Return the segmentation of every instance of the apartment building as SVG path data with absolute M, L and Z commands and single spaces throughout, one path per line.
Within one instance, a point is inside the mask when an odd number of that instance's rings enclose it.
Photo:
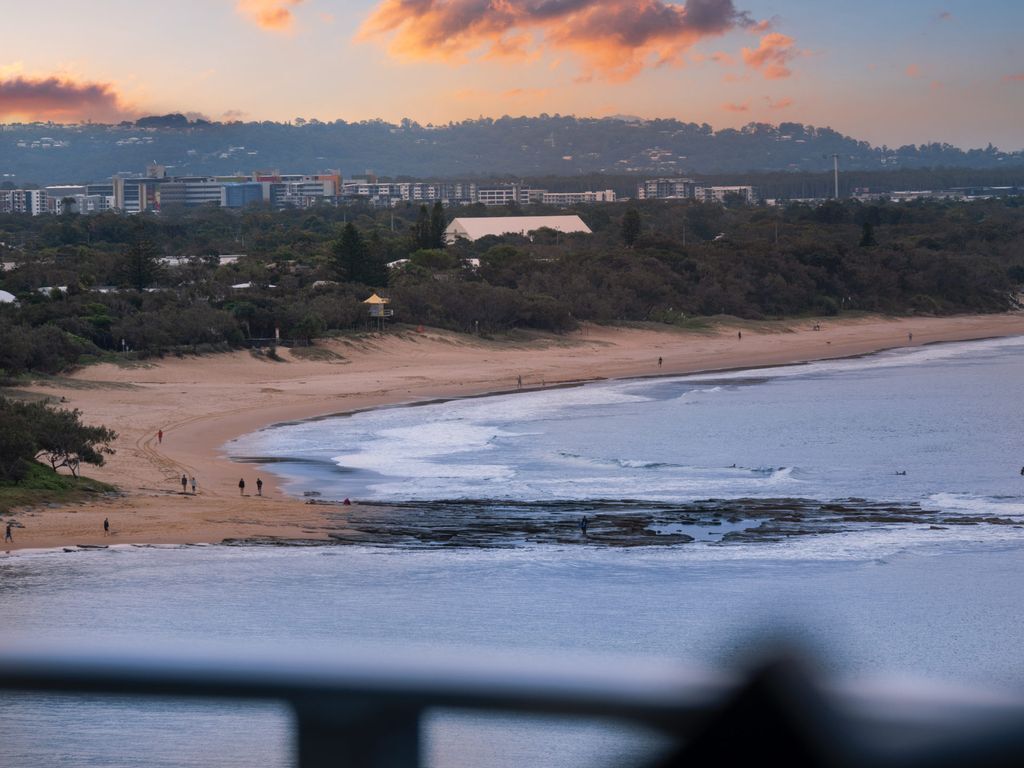
M 713 186 L 705 187 L 703 198 L 704 202 L 712 202 L 723 203 L 730 199 L 738 199 L 747 204 L 755 204 L 758 200 L 757 191 L 755 187 L 748 185 L 737 185 L 735 186 Z
M 46 212 L 47 198 L 45 190 L 29 190 L 18 189 L 14 190 L 0 190 L 0 213 L 21 213 L 33 215 L 39 215 Z
M 591 203 L 605 203 L 616 202 L 617 195 L 612 189 L 600 191 L 574 192 L 552 192 L 542 191 L 540 202 L 550 205 L 563 206 Z
M 662 199 L 703 199 L 704 185 L 688 178 L 659 178 L 644 181 L 639 184 L 637 190 L 637 200 Z

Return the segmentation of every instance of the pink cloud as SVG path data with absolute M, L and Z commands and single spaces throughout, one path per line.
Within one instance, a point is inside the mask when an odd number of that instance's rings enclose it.
M 594 75 L 613 80 L 629 80 L 651 65 L 682 64 L 684 54 L 698 42 L 741 28 L 753 28 L 755 23 L 748 13 L 737 10 L 732 0 L 686 0 L 685 4 L 660 0 L 379 0 L 357 33 L 357 41 L 387 41 L 390 54 L 408 60 L 436 59 L 459 63 L 476 53 L 525 56 L 531 46 L 555 52 L 565 51 L 574 54 L 584 64 L 583 78 Z
M 915 63 L 906 66 L 905 73 L 908 77 L 915 78 L 921 75 L 921 69 L 919 65 Z
M 734 103 L 727 103 L 722 105 L 721 104 L 721 109 L 728 112 L 741 113 L 749 111 L 750 107 L 749 103 L 744 103 L 740 104 Z
M 301 4 L 304 0 L 237 0 L 236 7 L 237 12 L 262 28 L 271 31 L 288 31 L 294 23 L 294 17 L 290 9 Z
M 788 108 L 794 104 L 794 99 L 786 97 L 775 100 L 770 97 L 765 97 L 769 109 L 774 110 L 782 110 Z
M 137 111 L 124 103 L 112 84 L 79 81 L 55 76 L 36 78 L 18 75 L 0 81 L 0 118 L 12 119 L 73 121 L 78 120 L 116 121 L 137 117 Z
M 1003 81 L 1008 83 L 1013 82 L 1024 82 L 1024 73 L 1015 73 L 1003 76 Z
M 762 38 L 757 49 L 743 48 L 742 53 L 743 60 L 748 67 L 761 71 L 765 79 L 780 79 L 789 77 L 792 73 L 787 65 L 799 54 L 794 48 L 795 41 L 792 37 L 779 33 L 769 33 Z

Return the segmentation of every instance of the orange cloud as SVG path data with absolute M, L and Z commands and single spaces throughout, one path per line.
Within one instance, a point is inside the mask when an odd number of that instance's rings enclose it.
M 43 78 L 20 76 L 0 80 L 0 119 L 33 121 L 38 120 L 50 120 L 71 122 L 81 120 L 116 121 L 136 117 L 136 111 L 123 103 L 114 86 L 108 83 L 79 82 L 68 78 L 49 77 Z
M 1009 74 L 1003 77 L 1004 82 L 1024 82 L 1024 73 L 1015 73 L 1013 74 Z
M 765 97 L 769 109 L 774 110 L 780 110 L 788 108 L 794 104 L 794 100 L 791 98 L 782 98 L 774 101 L 771 97 Z
M 740 113 L 749 111 L 750 107 L 749 103 L 735 104 L 737 103 L 727 103 L 720 106 L 723 111 Z
M 748 67 L 761 71 L 765 79 L 780 79 L 788 77 L 792 74 L 787 64 L 799 54 L 794 48 L 795 39 L 780 33 L 769 33 L 762 38 L 757 49 L 743 48 L 742 53 L 743 60 Z
M 908 65 L 905 72 L 908 77 L 915 78 L 921 74 L 921 70 L 919 65 L 911 63 L 913 64 Z
M 389 40 L 388 51 L 398 58 L 417 60 L 430 58 L 463 63 L 471 54 L 526 56 L 530 47 L 572 52 L 583 61 L 586 77 L 593 74 L 612 80 L 629 80 L 651 64 L 682 64 L 682 55 L 700 40 L 756 25 L 748 13 L 737 10 L 732 0 L 686 0 L 685 5 L 664 0 L 380 0 L 357 32 L 357 41 Z
M 271 31 L 286 31 L 290 29 L 294 21 L 294 17 L 290 8 L 297 6 L 304 0 L 237 0 L 236 10 L 241 14 L 262 28 Z

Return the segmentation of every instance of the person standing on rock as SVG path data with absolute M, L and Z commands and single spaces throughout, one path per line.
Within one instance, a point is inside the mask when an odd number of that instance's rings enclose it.
M 240 491 L 240 495 L 244 496 L 245 483 L 244 478 L 239 480 L 238 486 Z
M 187 475 L 183 474 L 180 481 L 182 488 L 182 493 L 185 494 L 187 493 L 187 488 L 188 482 Z
M 258 477 L 256 482 L 257 490 L 257 496 L 262 496 L 262 491 L 263 483 L 262 478 Z

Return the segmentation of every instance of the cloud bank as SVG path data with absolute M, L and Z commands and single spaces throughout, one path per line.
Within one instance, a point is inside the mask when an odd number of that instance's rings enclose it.
M 21 75 L 0 80 L 0 119 L 75 121 L 79 120 L 114 121 L 135 117 L 134 110 L 124 105 L 112 84 L 75 81 L 71 79 L 54 77 L 36 78 Z
M 357 40 L 365 41 L 389 40 L 388 49 L 394 56 L 411 60 L 434 59 L 462 62 L 474 52 L 488 58 L 525 56 L 538 46 L 573 53 L 581 59 L 588 74 L 615 80 L 629 80 L 650 65 L 682 64 L 684 52 L 703 39 L 719 36 L 738 28 L 759 28 L 747 12 L 737 10 L 732 0 L 686 0 L 685 4 L 661 0 L 380 0 L 359 30 Z
M 239 13 L 262 28 L 271 31 L 286 31 L 290 29 L 295 21 L 290 9 L 301 4 L 304 0 L 237 0 L 236 8 Z

